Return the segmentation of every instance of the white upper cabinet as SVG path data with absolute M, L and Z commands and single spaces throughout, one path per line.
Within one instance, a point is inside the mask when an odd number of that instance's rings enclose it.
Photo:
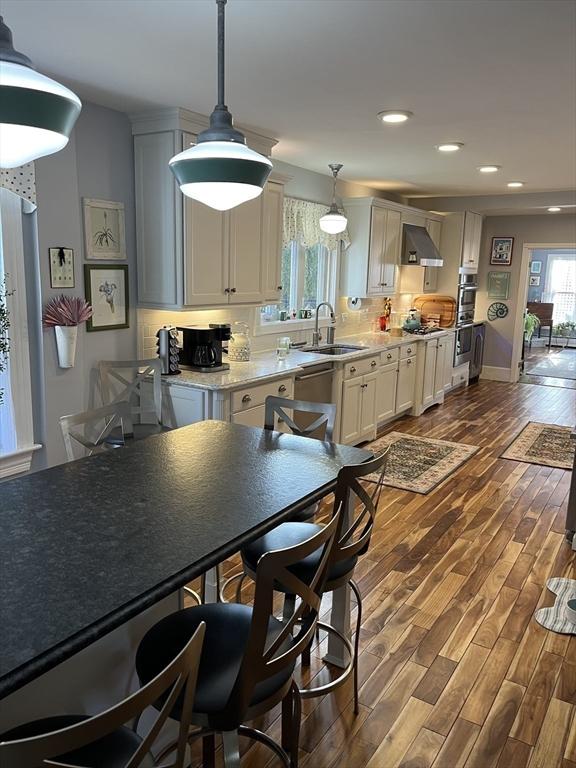
M 482 215 L 469 211 L 464 212 L 463 233 L 463 242 L 461 260 L 461 266 L 466 268 L 478 270 L 481 239 L 482 225 Z
M 401 211 L 386 206 L 385 201 L 380 201 L 374 198 L 353 198 L 344 201 L 351 243 L 344 253 L 343 259 L 341 289 L 344 295 L 353 296 L 387 296 L 396 291 L 397 274 L 400 261 L 401 237 Z
M 140 305 L 164 308 L 178 308 L 220 306 L 227 304 L 258 304 L 277 300 L 280 290 L 282 224 L 283 220 L 283 179 L 278 176 L 268 182 L 261 196 L 226 212 L 220 212 L 186 197 L 181 193 L 169 167 L 169 160 L 178 152 L 195 142 L 197 133 L 205 126 L 206 118 L 184 110 L 169 110 L 133 117 L 137 229 L 138 301 Z M 246 131 L 247 139 L 257 151 L 269 154 L 274 141 Z

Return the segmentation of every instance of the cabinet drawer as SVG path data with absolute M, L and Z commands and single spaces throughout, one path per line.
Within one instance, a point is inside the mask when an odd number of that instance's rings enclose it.
M 238 413 L 264 404 L 267 396 L 272 395 L 289 398 L 293 398 L 293 379 L 287 378 L 264 383 L 259 385 L 247 387 L 243 389 L 232 392 L 231 409 L 233 413 Z
M 399 347 L 387 350 L 381 353 L 381 364 L 386 365 L 398 361 L 400 352 Z
M 397 371 L 398 369 L 398 363 L 397 361 L 382 366 L 380 369 L 381 372 L 384 373 L 391 371 Z
M 404 359 L 409 358 L 417 354 L 417 344 L 412 342 L 411 344 L 407 344 L 400 347 L 400 359 Z
M 348 379 L 353 378 L 377 371 L 381 364 L 380 353 L 377 353 L 376 355 L 345 364 L 344 369 L 344 379 Z

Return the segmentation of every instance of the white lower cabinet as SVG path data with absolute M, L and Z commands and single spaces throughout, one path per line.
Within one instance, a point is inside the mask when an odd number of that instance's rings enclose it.
M 436 366 L 438 350 L 438 340 L 435 339 L 425 342 L 423 385 L 422 404 L 425 408 L 434 402 L 435 390 Z
M 194 389 L 189 387 L 162 383 L 162 424 L 170 428 L 177 428 L 208 419 L 208 393 L 203 390 Z
M 398 363 L 392 363 L 381 368 L 378 374 L 376 402 L 376 418 L 377 424 L 386 421 L 395 415 L 396 409 L 397 384 L 398 380 Z
M 416 356 L 413 357 L 403 358 L 399 360 L 396 400 L 396 414 L 413 406 L 416 380 Z
M 352 444 L 359 442 L 361 429 L 362 407 L 362 377 L 358 377 L 344 382 L 343 386 L 341 410 L 341 423 L 340 442 L 347 444 Z
M 367 440 L 375 439 L 377 422 L 377 415 L 376 411 L 379 380 L 379 371 L 374 372 L 347 380 L 343 384 L 341 411 L 341 417 L 340 442 L 347 444 L 355 444 Z
M 443 398 L 444 390 L 445 361 L 446 349 L 445 338 L 443 337 L 438 340 L 434 382 L 434 399 Z
M 455 346 L 455 333 L 451 333 L 443 338 L 444 350 L 444 366 L 443 385 L 445 393 L 452 388 L 452 383 Z

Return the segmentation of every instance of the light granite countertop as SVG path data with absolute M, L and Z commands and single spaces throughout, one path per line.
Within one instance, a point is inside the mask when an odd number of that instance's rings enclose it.
M 275 351 L 254 353 L 249 362 L 230 362 L 230 369 L 222 372 L 206 373 L 188 370 L 183 370 L 179 376 L 163 377 L 163 383 L 170 386 L 182 386 L 210 390 L 230 390 L 246 385 L 260 383 L 264 380 L 273 380 L 294 375 L 310 365 L 326 362 L 344 363 L 364 357 L 372 353 L 407 344 L 412 344 L 430 337 L 405 334 L 397 338 L 387 333 L 378 333 L 372 332 L 353 336 L 338 337 L 335 343 L 344 345 L 349 344 L 361 348 L 342 355 L 335 356 L 323 354 L 319 352 L 304 352 L 298 349 L 292 349 L 285 360 L 278 360 Z M 437 338 L 455 330 L 449 329 L 443 332 L 434 333 L 432 337 Z

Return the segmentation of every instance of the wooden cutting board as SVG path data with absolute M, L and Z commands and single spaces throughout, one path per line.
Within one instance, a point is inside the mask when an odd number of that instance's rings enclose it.
M 435 320 L 440 317 L 439 327 L 445 328 L 452 327 L 456 319 L 456 300 L 452 297 L 444 295 L 428 294 L 416 296 L 413 300 L 413 307 L 421 312 L 421 321 L 423 325 L 427 324 L 428 318 Z

